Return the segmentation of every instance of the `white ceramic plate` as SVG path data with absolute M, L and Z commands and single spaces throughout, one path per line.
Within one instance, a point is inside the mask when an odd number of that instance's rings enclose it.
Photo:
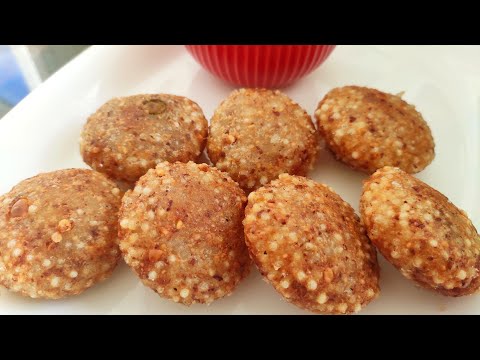
M 9 191 L 17 182 L 41 172 L 73 167 L 86 167 L 79 154 L 78 138 L 86 118 L 111 97 L 147 93 L 165 92 L 186 96 L 199 103 L 208 117 L 233 88 L 202 70 L 181 46 L 91 47 L 42 84 L 0 121 L 0 194 Z M 372 46 L 339 46 L 318 70 L 284 91 L 311 113 L 325 93 L 333 87 L 350 84 L 369 86 L 393 93 L 405 91 L 404 98 L 416 105 L 430 125 L 436 142 L 436 159 L 417 176 L 442 192 L 469 214 L 478 229 L 480 222 L 480 76 L 480 47 Z M 110 279 L 76 297 L 53 301 L 32 300 L 15 295 L 4 289 L 0 290 L 0 313 L 7 314 L 215 314 L 307 314 L 287 303 L 254 270 L 230 297 L 215 302 L 209 306 L 198 305 L 186 307 L 163 299 L 142 284 L 123 262 Z M 381 296 L 367 307 L 361 314 L 441 314 L 480 313 L 480 295 L 461 298 L 448 298 L 417 288 L 380 257 L 381 269 Z M 322 152 L 312 177 L 331 186 L 357 210 L 363 175 L 337 162 L 326 152 Z

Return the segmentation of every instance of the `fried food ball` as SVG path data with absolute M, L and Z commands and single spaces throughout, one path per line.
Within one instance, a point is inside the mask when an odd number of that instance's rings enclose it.
M 207 145 L 208 155 L 213 164 L 219 169 L 228 173 L 244 190 L 248 192 L 263 186 L 283 173 L 288 173 L 298 175 L 306 175 L 313 165 L 318 151 L 318 139 L 313 122 L 308 114 L 300 106 L 278 90 L 274 91 L 263 89 L 240 89 L 232 92 L 227 99 L 222 102 L 215 112 L 211 120 L 210 133 Z
M 329 187 L 301 177 L 282 174 L 278 179 L 250 194 L 244 222 L 246 243 L 252 258 L 262 274 L 286 300 L 301 308 L 318 313 L 340 314 L 358 312 L 379 295 L 379 270 L 375 249 L 367 237 L 358 217 L 349 204 L 344 201 Z
M 155 167 L 159 162 L 168 161 L 172 162 L 177 161 L 185 162 L 197 160 L 205 147 L 208 131 L 208 124 L 200 107 L 194 102 L 184 97 L 166 94 L 149 94 L 117 98 L 112 99 L 99 108 L 88 120 L 83 129 L 80 142 L 81 153 L 85 162 L 94 169 L 103 173 L 115 180 L 125 181 L 133 186 L 136 180 L 150 169 Z
M 9 192 L 0 197 L 0 284 L 13 291 L 32 298 L 56 299 L 72 295 L 79 294 L 93 285 L 109 277 L 117 265 L 120 255 L 116 241 L 117 233 L 117 215 L 120 202 L 120 190 L 102 174 L 87 169 L 68 169 L 44 173 L 20 182 Z
M 210 303 L 214 300 L 230 294 L 241 280 L 249 273 L 250 262 L 245 244 L 242 223 L 246 198 L 239 186 L 226 174 L 205 164 L 163 162 L 140 178 L 133 191 L 127 192 L 123 199 L 119 217 L 120 229 L 120 248 L 126 262 L 140 278 L 145 285 L 151 288 L 161 296 L 186 305 L 197 303 Z
M 347 86 L 331 90 L 318 105 L 315 115 L 320 135 L 325 139 L 327 147 L 332 151 L 336 158 L 353 168 L 370 174 L 384 166 L 396 166 L 409 173 L 416 173 L 422 170 L 431 163 L 435 156 L 434 147 L 434 141 L 429 126 L 414 106 L 407 103 L 399 96 L 389 94 L 373 89 L 355 86 Z
M 360 205 L 361 213 L 369 237 L 385 258 L 395 266 L 405 276 L 423 287 L 448 296 L 460 296 L 474 293 L 480 286 L 480 238 L 474 226 L 465 213 L 454 205 L 444 195 L 418 179 L 397 168 L 384 167 L 373 174 L 364 184 Z

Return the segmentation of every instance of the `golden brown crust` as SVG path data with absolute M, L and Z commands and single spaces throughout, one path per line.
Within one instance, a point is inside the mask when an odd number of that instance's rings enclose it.
M 220 105 L 216 110 L 211 120 L 210 131 L 207 147 L 209 157 L 213 164 L 222 171 L 226 171 L 246 191 L 251 191 L 264 185 L 276 178 L 282 173 L 287 173 L 299 175 L 306 175 L 313 165 L 318 151 L 318 139 L 313 122 L 310 117 L 300 106 L 278 90 L 274 91 L 263 89 L 241 89 L 233 91 Z
M 422 170 L 434 160 L 434 141 L 428 125 L 415 107 L 403 101 L 401 97 L 381 92 L 377 90 L 355 86 L 346 86 L 331 90 L 320 102 L 315 113 L 319 133 L 325 140 L 328 147 L 338 159 L 353 168 L 367 173 L 371 173 L 384 166 L 396 166 L 410 173 L 416 173 Z
M 403 275 L 424 287 L 449 296 L 460 296 L 475 293 L 480 286 L 480 238 L 475 228 L 464 212 L 459 209 L 442 194 L 423 182 L 397 168 L 385 167 L 374 173 L 364 184 L 360 205 L 361 212 L 369 237 L 386 259 L 399 269 Z
M 250 262 L 244 240 L 242 223 L 246 198 L 239 186 L 225 174 L 216 169 L 205 164 L 164 162 L 140 178 L 134 190 L 127 192 L 123 199 L 119 217 L 120 229 L 120 248 L 127 264 L 134 270 L 144 283 L 163 297 L 188 305 L 195 303 L 207 303 L 232 293 L 237 284 L 249 273 Z
M 120 256 L 116 243 L 117 229 L 117 214 L 120 203 L 120 190 L 103 175 L 90 170 L 80 169 L 68 169 L 41 174 L 21 182 L 8 193 L 0 197 L 0 283 L 11 290 L 33 298 L 45 298 L 54 299 L 81 293 L 92 285 L 109 277 L 116 265 Z
M 184 97 L 166 94 L 146 94 L 112 99 L 99 108 L 88 120 L 84 127 L 80 143 L 80 148 L 84 161 L 94 169 L 106 174 L 113 179 L 133 183 L 149 169 L 164 161 L 179 161 L 184 162 L 197 160 L 204 149 L 208 133 L 208 124 L 200 107 L 194 102 Z
M 375 249 L 367 238 L 358 217 L 349 204 L 344 201 L 329 187 L 301 177 L 284 174 L 277 179 L 249 195 L 244 223 L 247 246 L 251 256 L 262 274 L 286 300 L 300 307 L 314 312 L 340 314 L 358 312 L 379 294 L 379 270 Z

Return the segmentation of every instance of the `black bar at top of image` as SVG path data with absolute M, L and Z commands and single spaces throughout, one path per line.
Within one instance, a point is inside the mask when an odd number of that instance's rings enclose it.
M 0 43 L 7 44 L 308 44 L 471 44 L 480 43 L 480 32 L 478 28 L 478 11 L 469 11 L 468 6 L 458 3 L 425 3 L 404 1 L 400 2 L 326 2 L 289 2 L 285 1 L 269 2 L 230 2 L 160 2 L 156 3 L 134 2 L 125 7 L 119 3 L 114 6 L 89 6 L 85 3 L 78 3 L 67 6 L 47 6 L 43 3 L 26 5 L 21 9 L 7 9 L 14 3 L 2 4 L 2 22 L 0 34 Z

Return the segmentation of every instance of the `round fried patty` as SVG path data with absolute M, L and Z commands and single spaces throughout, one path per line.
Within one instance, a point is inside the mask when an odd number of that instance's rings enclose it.
M 163 297 L 188 305 L 195 303 L 209 303 L 218 298 L 231 294 L 235 287 L 249 272 L 250 262 L 245 244 L 242 223 L 246 198 L 239 186 L 226 174 L 205 164 L 185 163 L 176 163 L 172 164 L 165 162 L 150 170 L 140 178 L 133 191 L 127 192 L 123 199 L 119 217 L 120 231 L 120 248 L 126 262 L 146 285 Z
M 117 214 L 120 203 L 120 190 L 102 174 L 90 170 L 80 169 L 66 169 L 38 175 L 20 182 L 9 192 L 0 197 L 0 284 L 13 291 L 29 297 L 54 299 L 79 294 L 91 286 L 109 277 L 117 264 L 120 254 L 116 243 L 117 231 Z
M 208 155 L 213 164 L 219 169 L 228 173 L 244 190 L 248 192 L 263 186 L 283 173 L 288 173 L 298 175 L 306 175 L 313 165 L 318 151 L 318 139 L 313 122 L 308 114 L 300 106 L 278 90 L 274 91 L 263 89 L 240 89 L 233 92 L 220 105 L 216 110 L 211 120 L 210 133 L 207 145 Z
M 403 275 L 424 287 L 449 296 L 459 296 L 474 293 L 480 286 L 480 238 L 474 226 L 465 213 L 459 209 L 442 194 L 423 182 L 397 168 L 385 167 L 374 173 L 364 184 L 360 207 L 362 217 L 369 237 L 385 258 L 401 271 Z
M 112 99 L 99 108 L 88 120 L 83 129 L 80 144 L 80 148 L 84 161 L 94 169 L 106 174 L 113 179 L 133 183 L 149 169 L 164 161 L 179 161 L 183 162 L 194 161 L 200 156 L 205 146 L 208 130 L 208 125 L 201 109 L 196 103 L 184 97 L 166 94 L 147 94 Z
M 376 256 L 376 251 L 368 239 L 358 217 L 349 204 L 342 200 L 331 188 L 305 178 L 283 174 L 276 180 L 249 195 L 244 224 L 247 245 L 251 256 L 262 274 L 286 300 L 300 307 L 314 312 L 340 314 L 358 312 L 379 294 L 379 269 Z
M 389 94 L 373 89 L 355 86 L 347 86 L 331 90 L 319 104 L 315 114 L 320 135 L 324 138 L 329 149 L 333 152 L 337 159 L 358 170 L 371 173 L 384 166 L 396 166 L 410 173 L 416 173 L 422 170 L 431 163 L 435 155 L 433 138 L 428 125 L 415 107 L 407 103 L 398 96 Z

